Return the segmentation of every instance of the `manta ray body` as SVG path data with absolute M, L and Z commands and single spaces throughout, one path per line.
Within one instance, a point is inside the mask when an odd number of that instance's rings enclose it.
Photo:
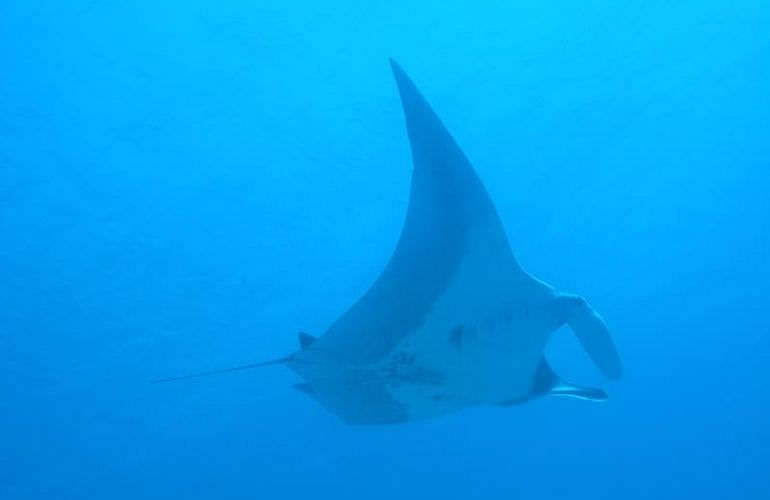
M 568 384 L 552 371 L 543 355 L 552 332 L 567 323 L 598 368 L 609 378 L 620 378 L 622 365 L 604 322 L 582 297 L 560 292 L 524 271 L 515 258 L 495 208 L 473 167 L 421 93 L 399 65 L 391 61 L 403 108 L 413 161 L 410 197 L 405 223 L 394 253 L 373 286 L 319 337 L 299 333 L 300 348 L 289 356 L 265 362 L 162 380 L 168 381 L 284 363 L 304 380 L 295 386 L 350 424 L 389 424 L 436 417 L 470 407 L 488 405 L 510 406 L 546 395 L 561 395 L 593 400 L 607 399 L 604 390 Z
M 469 407 L 488 404 L 508 406 L 546 395 L 565 395 L 594 400 L 606 400 L 604 391 L 565 383 L 549 366 L 542 353 L 552 333 L 567 322 L 591 358 L 608 378 L 620 378 L 622 366 L 603 319 L 579 296 L 562 293 L 525 272 L 514 257 L 495 208 L 471 164 L 418 89 L 397 63 L 391 62 L 402 103 L 412 153 L 413 169 L 407 216 L 398 244 L 386 267 L 368 291 L 318 338 L 300 333 L 300 350 L 280 360 L 305 380 L 296 386 L 350 424 L 386 424 L 435 417 Z

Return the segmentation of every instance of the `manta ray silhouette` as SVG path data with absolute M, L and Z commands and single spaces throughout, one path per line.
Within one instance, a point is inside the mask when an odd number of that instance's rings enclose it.
M 547 395 L 558 395 L 604 401 L 608 395 L 600 389 L 580 387 L 563 381 L 549 366 L 542 354 L 552 333 L 567 322 L 597 367 L 609 378 L 620 378 L 622 365 L 603 319 L 581 297 L 560 292 L 524 271 L 514 257 L 495 208 L 473 167 L 418 89 L 397 63 L 390 61 L 402 102 L 414 167 L 407 216 L 397 247 L 384 270 L 368 291 L 318 338 L 300 332 L 298 351 L 276 360 L 161 380 L 168 381 L 276 364 L 287 365 L 305 381 L 295 386 L 350 424 L 389 424 L 434 417 L 469 407 L 487 404 L 509 406 Z

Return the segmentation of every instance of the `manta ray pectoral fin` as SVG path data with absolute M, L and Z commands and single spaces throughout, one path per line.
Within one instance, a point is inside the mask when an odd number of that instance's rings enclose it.
M 472 165 L 441 120 L 411 79 L 397 63 L 390 61 L 402 105 L 413 165 L 409 200 L 401 235 L 390 259 L 380 275 L 365 293 L 319 337 L 317 348 L 336 352 L 338 358 L 359 364 L 374 363 L 384 358 L 407 336 L 419 329 L 455 280 L 462 262 L 466 261 L 472 248 L 479 252 L 480 259 L 499 269 L 499 273 L 478 272 L 474 277 L 473 287 L 499 288 L 503 282 L 514 287 L 529 287 L 534 280 L 521 269 L 512 252 L 495 207 Z
M 376 379 L 367 380 L 348 374 L 342 376 L 316 380 L 308 383 L 300 383 L 293 385 L 297 390 L 309 396 L 333 413 L 339 416 L 347 423 L 353 425 L 373 425 L 403 423 L 409 420 L 406 407 L 392 397 L 383 381 Z
M 294 383 L 294 388 L 301 392 L 308 395 L 313 396 L 315 395 L 315 392 L 310 384 L 304 383 L 296 383 L 295 385 Z
M 567 294 L 560 294 L 557 298 L 566 313 L 566 321 L 574 332 L 582 346 L 599 369 L 608 377 L 612 379 L 617 379 L 621 377 L 623 372 L 622 365 L 606 324 L 599 314 L 580 296 Z

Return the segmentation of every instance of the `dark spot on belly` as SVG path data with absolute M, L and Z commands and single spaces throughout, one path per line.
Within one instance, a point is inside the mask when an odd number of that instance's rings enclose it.
M 440 401 L 446 398 L 446 393 L 437 393 L 432 396 L 432 399 L 435 401 Z
M 458 325 L 449 331 L 448 341 L 450 345 L 458 349 L 462 347 L 463 336 L 464 332 L 463 331 L 464 329 L 462 325 Z

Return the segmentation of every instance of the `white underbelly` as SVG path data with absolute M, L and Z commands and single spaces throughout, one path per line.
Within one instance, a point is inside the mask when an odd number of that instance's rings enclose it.
M 395 356 L 411 357 L 414 366 L 436 374 L 436 378 L 420 383 L 388 383 L 388 390 L 393 398 L 405 406 L 411 418 L 425 418 L 450 412 L 465 407 L 497 403 L 526 396 L 530 391 L 534 374 L 542 357 L 546 342 L 553 328 L 541 321 L 542 299 L 528 295 L 511 283 L 510 275 L 500 271 L 498 263 L 478 258 L 479 252 L 471 252 L 460 265 L 452 281 L 437 301 L 420 328 L 405 338 L 393 352 Z

